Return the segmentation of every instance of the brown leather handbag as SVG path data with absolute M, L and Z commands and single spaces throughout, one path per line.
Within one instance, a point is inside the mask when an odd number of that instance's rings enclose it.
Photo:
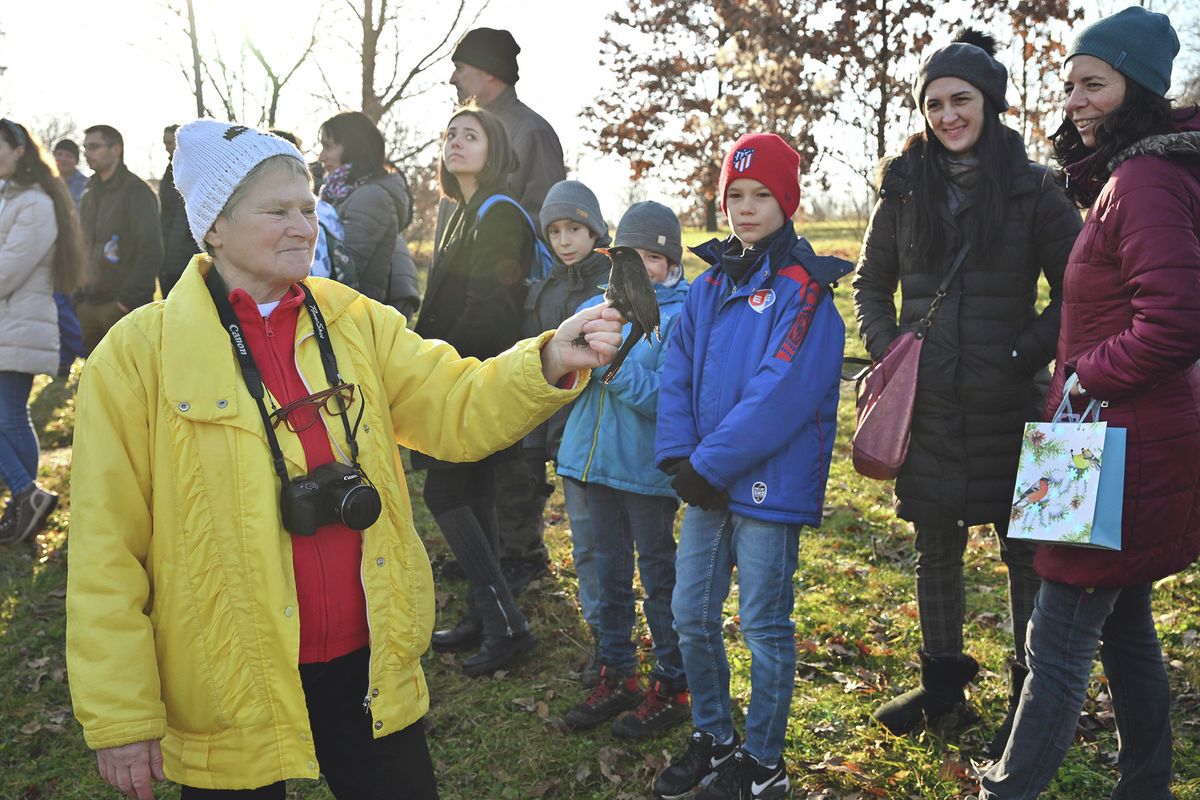
M 916 331 L 903 333 L 893 340 L 880 359 L 854 376 L 857 396 L 856 427 L 852 442 L 852 456 L 854 469 L 865 477 L 882 480 L 896 478 L 907 456 L 911 435 L 911 428 L 921 350 L 933 317 L 969 250 L 969 239 L 960 249 L 941 284 L 929 309 L 921 319 Z

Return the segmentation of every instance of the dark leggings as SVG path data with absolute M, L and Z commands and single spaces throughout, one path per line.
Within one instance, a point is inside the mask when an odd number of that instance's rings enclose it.
M 437 800 L 437 791 L 433 768 L 421 720 L 380 739 L 373 738 L 372 715 L 363 713 L 362 702 L 368 688 L 369 649 L 365 648 L 325 663 L 299 665 L 316 755 L 331 791 L 338 800 Z M 217 790 L 182 787 L 180 800 L 284 800 L 287 791 L 283 781 L 262 787 L 246 790 Z
M 924 651 L 932 657 L 954 657 L 963 652 L 962 630 L 965 612 L 963 558 L 969 529 L 952 525 L 938 526 L 916 524 L 917 576 L 917 597 Z M 1010 611 L 1013 625 L 1014 659 L 1024 664 L 1026 629 L 1041 580 L 1032 567 L 1037 545 L 1024 540 L 1009 540 L 1007 536 L 1008 522 L 1003 520 L 994 526 L 1000 544 L 1001 558 L 1008 568 Z

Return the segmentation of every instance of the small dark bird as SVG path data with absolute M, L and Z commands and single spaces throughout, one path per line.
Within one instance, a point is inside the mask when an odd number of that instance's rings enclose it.
M 623 362 L 635 344 L 644 336 L 648 341 L 652 341 L 651 332 L 658 336 L 660 319 L 657 297 L 641 257 L 633 247 L 620 246 L 607 249 L 600 248 L 596 251 L 608 256 L 612 264 L 605 298 L 631 325 L 629 336 L 625 339 L 605 375 L 603 382 L 608 384 L 614 378 Z M 577 339 L 575 343 L 584 344 Z

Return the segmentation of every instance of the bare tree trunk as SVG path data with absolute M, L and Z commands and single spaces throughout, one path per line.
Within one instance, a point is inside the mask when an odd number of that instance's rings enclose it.
M 206 109 L 203 98 L 203 82 L 196 21 L 193 0 L 186 0 L 188 23 L 188 32 L 192 51 L 193 83 L 197 117 L 206 117 Z
M 376 96 L 374 84 L 380 34 L 385 23 L 386 0 L 381 0 L 378 25 L 374 24 L 374 0 L 364 0 L 363 10 L 361 15 L 362 33 L 361 64 L 362 83 L 361 90 L 361 106 L 363 113 L 374 122 L 378 123 L 384 111 L 380 99 Z
M 887 0 L 880 0 L 880 11 L 881 37 L 882 42 L 878 62 L 878 68 L 883 73 L 878 82 L 880 98 L 876 116 L 876 129 L 875 133 L 876 145 L 876 162 L 882 160 L 887 154 L 886 150 L 887 144 L 886 134 L 890 88 L 891 82 L 886 72 L 891 64 L 889 45 L 890 28 L 887 13 Z
M 715 197 L 705 198 L 704 207 L 705 232 L 717 232 L 718 226 L 717 201 Z

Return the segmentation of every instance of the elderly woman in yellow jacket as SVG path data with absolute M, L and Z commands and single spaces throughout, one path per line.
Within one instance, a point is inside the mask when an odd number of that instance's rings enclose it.
M 316 235 L 315 200 L 302 154 L 284 140 L 244 127 L 202 119 L 179 128 L 173 166 L 193 235 L 201 249 L 167 300 L 136 310 L 113 328 L 88 361 L 80 382 L 74 455 L 67 651 L 74 708 L 104 778 L 131 798 L 152 799 L 152 781 L 168 778 L 183 785 L 181 798 L 284 798 L 284 779 L 325 777 L 338 798 L 433 798 L 437 792 L 420 720 L 429 703 L 419 658 L 430 642 L 434 595 L 428 559 L 414 529 L 397 443 L 449 460 L 470 461 L 508 445 L 579 393 L 591 369 L 610 361 L 621 338 L 615 310 L 585 312 L 487 362 L 461 357 L 448 345 L 409 332 L 401 315 L 338 284 L 307 277 Z M 582 333 L 590 347 L 571 346 Z

